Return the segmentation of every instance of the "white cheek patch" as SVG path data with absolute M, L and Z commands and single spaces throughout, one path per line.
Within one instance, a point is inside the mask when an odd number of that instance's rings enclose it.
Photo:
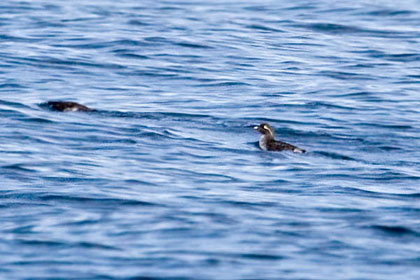
M 267 130 L 273 137 L 274 135 L 273 130 L 269 127 L 266 125 L 264 125 L 263 128 Z

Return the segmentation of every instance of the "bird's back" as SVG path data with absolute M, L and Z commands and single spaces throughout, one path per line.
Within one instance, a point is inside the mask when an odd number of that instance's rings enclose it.
M 275 151 L 279 151 L 288 150 L 299 153 L 305 153 L 305 150 L 301 149 L 300 148 L 290 144 L 280 141 L 275 141 L 274 139 L 270 141 L 267 141 L 266 146 L 267 146 L 267 150 Z

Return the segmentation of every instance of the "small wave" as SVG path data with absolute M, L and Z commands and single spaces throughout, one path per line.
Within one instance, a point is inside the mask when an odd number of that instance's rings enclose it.
M 0 34 L 0 40 L 2 41 L 19 42 L 27 42 L 27 43 L 31 42 L 35 42 L 38 40 L 36 39 L 24 37 L 10 36 L 11 35 Z
M 2 83 L 4 84 L 0 84 L 0 89 L 7 89 L 7 90 L 11 89 L 15 89 L 19 88 L 17 89 L 27 88 L 27 87 L 20 84 L 14 83 Z
M 114 250 L 121 250 L 117 247 L 108 245 L 98 243 L 83 241 L 85 242 L 72 243 L 71 246 L 74 247 L 79 247 L 89 249 L 95 249 Z
M 57 68 L 61 69 L 75 67 L 88 67 L 106 69 L 125 69 L 126 67 L 119 64 L 113 63 L 97 63 L 91 62 L 87 60 L 75 59 L 65 59 L 50 57 L 21 57 L 17 58 L 12 59 L 29 66 L 44 68 L 53 68 L 57 69 Z
M 23 121 L 23 122 L 36 123 L 54 123 L 54 121 L 45 118 L 35 117 L 23 117 L 19 118 L 16 118 L 16 120 Z
M 367 31 L 353 26 L 339 24 L 327 23 L 313 23 L 311 24 L 302 25 L 302 26 L 315 31 L 318 31 L 328 33 L 337 34 L 354 33 L 365 32 Z
M 261 30 L 259 31 L 274 32 L 285 32 L 281 30 L 276 28 L 265 26 L 267 25 L 253 24 L 251 25 L 247 25 L 246 27 L 250 29 Z
M 378 16 L 382 17 L 386 16 L 390 17 L 401 16 L 405 16 L 414 14 L 414 12 L 413 11 L 405 10 L 398 10 L 384 9 L 380 9 L 382 10 L 377 10 L 364 13 L 360 13 L 361 15 L 365 14 L 371 16 Z
M 9 165 L 5 165 L 0 167 L 3 169 L 7 169 L 17 171 L 29 172 L 33 173 L 37 172 L 37 171 L 28 167 L 24 164 L 11 164 Z
M 55 241 L 47 240 L 43 240 L 25 239 L 18 239 L 15 241 L 24 244 L 33 246 L 37 246 L 58 247 L 62 247 L 68 245 L 66 242 Z
M 251 85 L 245 82 L 233 81 L 226 81 L 224 82 L 206 83 L 197 85 L 197 87 L 227 87 L 244 86 L 249 86 Z
M 100 205 L 108 207 L 123 206 L 162 206 L 155 203 L 137 200 L 131 199 L 120 199 L 116 198 L 96 197 L 71 196 L 69 195 L 47 194 L 38 195 L 38 198 L 43 201 L 49 201 L 75 203 L 87 204 L 95 207 Z
M 8 101 L 6 100 L 0 100 L 0 105 L 11 106 L 9 107 L 24 108 L 29 108 L 29 106 L 24 104 L 24 103 Z
M 313 152 L 313 154 L 318 155 L 329 158 L 334 159 L 340 160 L 353 161 L 359 161 L 354 158 L 344 155 L 332 152 L 316 151 Z
M 206 114 L 192 114 L 188 113 L 168 112 L 131 112 L 111 111 L 100 110 L 93 112 L 105 117 L 120 118 L 131 118 L 135 119 L 156 120 L 181 121 L 191 121 L 189 122 L 196 121 L 205 120 L 215 122 L 220 122 L 219 118 Z
M 243 10 L 247 11 L 251 11 L 264 12 L 272 9 L 271 8 L 270 6 L 257 5 L 253 5 L 251 6 L 247 6 L 243 7 Z
M 370 227 L 374 229 L 392 235 L 400 236 L 403 235 L 412 235 L 419 236 L 420 234 L 417 232 L 409 228 L 402 226 L 397 226 L 379 225 L 374 225 Z
M 248 259 L 265 260 L 281 260 L 285 258 L 285 257 L 278 255 L 269 254 L 263 253 L 265 254 L 259 253 L 246 253 L 244 254 L 240 254 L 239 257 Z
M 355 108 L 351 107 L 335 104 L 329 102 L 321 101 L 311 101 L 313 102 L 308 102 L 304 105 L 310 108 L 318 108 L 322 107 L 334 109 L 352 110 Z
M 339 71 L 321 71 L 317 73 L 317 75 L 324 76 L 340 80 L 373 80 L 376 79 L 372 76 L 365 74 L 362 75 L 362 74 L 347 72 Z
M 414 127 L 410 125 L 398 124 L 383 124 L 375 122 L 376 123 L 368 123 L 362 122 L 364 123 L 357 123 L 358 126 L 377 127 L 381 128 L 390 129 L 407 130 L 414 129 Z
M 400 147 L 390 146 L 381 146 L 377 147 L 378 149 L 383 150 L 388 152 L 389 151 L 401 150 L 401 148 Z
M 196 43 L 188 42 L 180 42 L 175 44 L 182 47 L 184 47 L 198 49 L 211 49 L 212 47 L 210 46 Z
M 143 60 L 145 59 L 149 59 L 149 57 L 145 55 L 136 54 L 128 51 L 129 50 L 122 49 L 118 49 L 113 51 L 117 56 L 126 58 L 135 59 Z
M 132 19 L 134 20 L 130 20 L 129 19 L 128 24 L 138 26 L 148 26 L 149 24 L 143 21 L 135 19 L 136 20 Z
M 384 55 L 380 58 L 390 61 L 397 62 L 416 62 L 420 61 L 420 54 L 416 53 L 403 53 L 399 54 L 390 54 Z
M 309 29 L 314 31 L 319 32 L 336 35 L 342 35 L 342 36 L 355 34 L 354 35 L 373 37 L 392 38 L 398 37 L 396 38 L 409 38 L 418 35 L 412 32 L 403 32 L 383 30 L 377 30 L 373 29 L 361 28 L 349 25 L 345 25 L 332 23 L 312 23 L 308 24 L 298 24 L 294 26 L 301 27 Z

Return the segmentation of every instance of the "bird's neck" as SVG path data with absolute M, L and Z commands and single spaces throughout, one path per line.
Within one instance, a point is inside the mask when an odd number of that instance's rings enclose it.
M 270 141 L 274 140 L 274 136 L 271 134 L 264 134 L 261 136 L 261 140 Z

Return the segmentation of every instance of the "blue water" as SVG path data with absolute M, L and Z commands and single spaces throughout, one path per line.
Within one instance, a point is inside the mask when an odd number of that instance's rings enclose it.
M 419 0 L 395 1 L 252 1 L 133 1 L 69 1 L 47 0 L 20 1 L 3 0 L 0 7 L 0 279 L 401 279 L 420 279 L 420 4 Z M 307 150 L 306 154 L 262 152 L 256 144 L 260 136 L 251 127 L 264 121 L 276 128 L 277 137 Z M 38 105 L 48 100 L 74 100 L 99 111 L 89 113 L 63 113 L 50 111 Z

